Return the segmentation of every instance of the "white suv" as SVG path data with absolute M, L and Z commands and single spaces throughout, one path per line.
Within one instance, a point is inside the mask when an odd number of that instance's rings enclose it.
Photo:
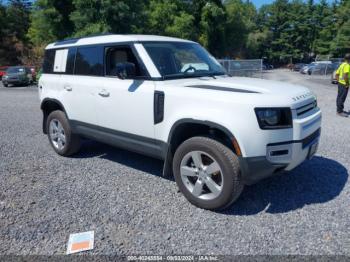
M 48 136 L 53 149 L 62 156 L 68 156 L 78 152 L 81 137 L 96 140 L 122 148 L 164 160 L 163 175 L 174 175 L 177 185 L 188 200 L 195 205 L 207 209 L 215 210 L 227 207 L 237 199 L 244 187 L 274 174 L 291 170 L 315 154 L 320 137 L 321 113 L 314 95 L 305 87 L 259 79 L 231 77 L 209 53 L 197 43 L 168 37 L 137 35 L 106 35 L 61 41 L 48 45 L 46 49 L 42 75 L 39 82 L 39 90 L 43 115 L 43 130 Z

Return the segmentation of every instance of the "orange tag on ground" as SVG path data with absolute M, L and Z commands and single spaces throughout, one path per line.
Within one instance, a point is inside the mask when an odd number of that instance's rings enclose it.
M 93 249 L 94 243 L 94 231 L 88 231 L 90 232 L 85 232 L 81 233 L 71 234 L 69 238 L 67 250 L 67 254 L 71 254 L 75 253 L 89 250 Z

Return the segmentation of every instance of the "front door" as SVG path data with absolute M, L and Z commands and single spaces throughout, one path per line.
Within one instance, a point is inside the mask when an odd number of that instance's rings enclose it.
M 154 139 L 154 111 L 153 113 L 155 87 L 153 81 L 145 80 L 146 73 L 144 68 L 136 57 L 131 46 L 121 46 L 105 47 L 105 69 L 106 75 L 103 81 L 103 86 L 98 90 L 97 103 L 97 110 L 96 112 L 99 126 L 103 128 L 100 132 L 109 133 L 112 140 L 115 140 L 115 144 L 136 151 L 143 152 L 144 150 L 157 151 Z M 132 73 L 122 78 L 118 69 L 126 65 L 132 65 L 131 69 Z M 155 152 L 149 152 L 154 156 Z

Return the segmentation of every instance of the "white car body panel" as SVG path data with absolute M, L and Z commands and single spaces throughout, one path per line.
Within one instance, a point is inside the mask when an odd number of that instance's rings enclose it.
M 103 80 L 103 89 L 109 94 L 108 97 L 98 96 L 95 102 L 98 109 L 96 112 L 99 126 L 132 134 L 152 138 L 154 138 L 153 105 L 154 89 L 155 90 L 153 81 L 122 80 L 117 78 L 108 77 Z

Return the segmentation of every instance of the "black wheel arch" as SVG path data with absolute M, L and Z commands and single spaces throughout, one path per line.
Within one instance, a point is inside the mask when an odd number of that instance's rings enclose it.
M 175 122 L 170 130 L 168 137 L 167 143 L 168 147 L 166 154 L 163 172 L 163 175 L 166 176 L 172 175 L 172 162 L 173 156 L 178 146 L 184 141 L 192 137 L 197 136 L 207 136 L 215 139 L 221 142 L 230 148 L 233 152 L 239 156 L 241 156 L 240 148 L 238 142 L 232 132 L 225 127 L 217 123 L 211 121 L 203 120 L 198 120 L 190 118 L 185 118 L 179 120 Z
M 59 110 L 63 111 L 67 118 L 68 120 L 68 117 L 65 109 L 62 103 L 56 99 L 50 98 L 45 98 L 42 102 L 40 107 L 43 113 L 43 117 L 42 128 L 44 134 L 47 134 L 47 130 L 46 126 L 47 118 L 51 112 L 56 111 L 54 110 Z

